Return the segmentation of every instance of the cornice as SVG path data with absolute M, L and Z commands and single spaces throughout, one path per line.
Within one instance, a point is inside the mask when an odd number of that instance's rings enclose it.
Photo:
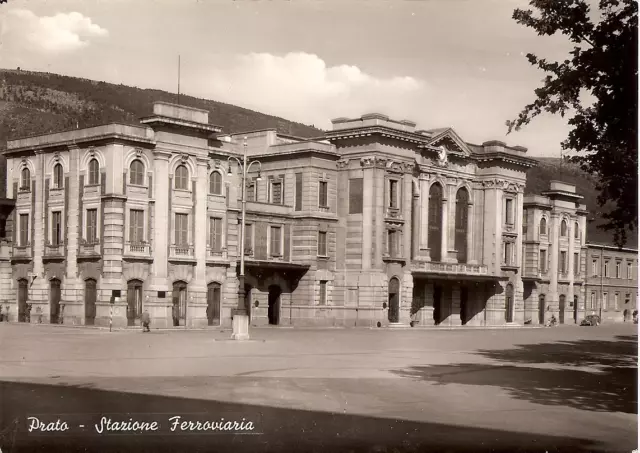
M 489 189 L 500 189 L 507 192 L 524 193 L 525 185 L 524 183 L 521 183 L 498 178 L 494 178 L 490 179 L 486 179 L 480 181 L 483 187 Z
M 370 126 L 325 132 L 325 139 L 332 140 L 341 140 L 357 138 L 375 135 L 379 135 L 383 137 L 392 137 L 407 142 L 426 145 L 428 141 L 428 137 L 423 136 L 419 134 L 395 129 L 379 125 L 377 126 Z

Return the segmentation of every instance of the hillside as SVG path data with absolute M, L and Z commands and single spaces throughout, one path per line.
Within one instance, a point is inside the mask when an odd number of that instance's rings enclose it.
M 153 101 L 177 102 L 176 94 L 158 90 L 144 89 L 47 73 L 0 69 L 0 150 L 6 148 L 6 140 L 21 137 L 113 122 L 137 124 L 139 118 L 151 114 Z M 180 104 L 208 110 L 210 123 L 221 126 L 225 132 L 237 132 L 269 128 L 276 128 L 279 132 L 300 137 L 315 137 L 323 135 L 323 131 L 313 127 L 228 104 L 181 95 Z M 578 193 L 583 196 L 590 213 L 588 225 L 588 240 L 601 243 L 612 243 L 612 236 L 596 227 L 603 221 L 596 201 L 595 180 L 574 165 L 560 164 L 560 159 L 540 159 L 540 166 L 528 171 L 526 193 L 539 193 L 548 189 L 550 180 L 559 179 L 576 185 Z M 637 247 L 637 234 L 629 234 L 628 246 Z M 0 177 L 2 177 L 2 156 L 0 156 Z M 0 186 L 0 198 L 4 195 L 4 187 Z

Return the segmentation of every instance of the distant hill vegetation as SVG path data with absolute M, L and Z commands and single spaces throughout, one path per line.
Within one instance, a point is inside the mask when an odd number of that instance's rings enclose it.
M 151 114 L 153 102 L 162 101 L 176 103 L 176 94 L 154 89 L 144 89 L 47 73 L 0 69 L 0 150 L 5 149 L 7 140 L 22 137 L 115 122 L 138 124 L 138 118 Z M 224 132 L 238 132 L 270 128 L 275 128 L 281 133 L 306 138 L 322 136 L 323 131 L 317 128 L 221 102 L 180 95 L 180 103 L 192 107 L 208 110 L 210 123 L 221 126 Z M 612 244 L 612 235 L 597 228 L 602 222 L 601 211 L 596 202 L 595 179 L 574 165 L 563 163 L 558 159 L 539 159 L 540 165 L 527 173 L 526 193 L 539 193 L 548 189 L 550 180 L 562 180 L 577 186 L 577 192 L 583 196 L 589 210 L 588 241 Z M 637 247 L 637 234 L 629 234 L 628 246 Z M 3 196 L 4 187 L 0 187 L 0 197 Z

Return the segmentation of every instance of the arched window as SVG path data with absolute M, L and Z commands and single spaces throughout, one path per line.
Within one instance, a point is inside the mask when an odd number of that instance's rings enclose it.
M 91 185 L 95 185 L 99 184 L 99 172 L 100 170 L 98 161 L 96 159 L 92 159 L 89 163 L 88 168 L 88 184 Z
M 457 251 L 457 258 L 459 263 L 467 263 L 467 227 L 468 215 L 469 195 L 466 188 L 460 188 L 457 192 L 456 198 L 455 219 L 455 248 Z
M 563 237 L 567 236 L 567 224 L 566 220 L 563 219 L 561 223 L 561 236 Z
M 175 189 L 184 190 L 188 190 L 188 171 L 185 165 L 179 165 L 176 169 L 174 174 L 175 180 Z
M 144 185 L 144 165 L 140 160 L 136 159 L 131 163 L 130 168 L 130 184 L 135 185 Z
M 31 178 L 30 177 L 30 173 L 29 169 L 25 167 L 25 168 L 22 169 L 21 174 L 21 179 L 20 188 L 23 190 L 29 190 L 30 186 L 30 182 Z
M 220 172 L 215 171 L 210 174 L 209 189 L 210 194 L 222 195 L 222 176 Z
M 547 223 L 546 218 L 543 217 L 540 221 L 540 234 L 542 235 L 546 235 L 547 233 Z
M 437 182 L 431 186 L 429 193 L 428 226 L 428 244 L 430 251 L 430 256 L 433 261 L 441 261 L 442 214 L 443 192 L 442 187 Z
M 575 222 L 574 227 L 574 237 L 575 239 L 579 239 L 580 235 L 579 223 Z
M 63 176 L 64 178 L 62 165 L 58 163 L 54 166 L 53 173 L 53 184 L 54 188 L 62 188 L 63 186 Z

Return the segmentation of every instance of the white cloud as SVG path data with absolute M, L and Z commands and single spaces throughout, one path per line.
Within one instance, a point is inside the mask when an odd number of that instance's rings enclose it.
M 80 49 L 87 46 L 91 38 L 108 36 L 107 30 L 92 22 L 91 18 L 85 16 L 78 12 L 60 13 L 50 16 L 39 17 L 30 10 L 22 9 L 12 9 L 5 14 L 0 23 L 1 28 L 0 35 L 2 46 L 0 50 L 6 57 L 21 51 L 30 51 L 43 52 L 49 54 L 64 53 Z
M 205 88 L 202 94 L 213 99 L 239 105 L 321 127 L 329 127 L 329 119 L 341 116 L 351 116 L 374 111 L 404 118 L 410 113 L 408 106 L 424 95 L 428 90 L 424 82 L 411 77 L 399 77 L 383 78 L 368 74 L 356 66 L 344 65 L 328 67 L 322 59 L 316 55 L 300 52 L 278 56 L 267 53 L 255 53 L 244 55 L 219 63 L 207 80 L 201 82 Z

